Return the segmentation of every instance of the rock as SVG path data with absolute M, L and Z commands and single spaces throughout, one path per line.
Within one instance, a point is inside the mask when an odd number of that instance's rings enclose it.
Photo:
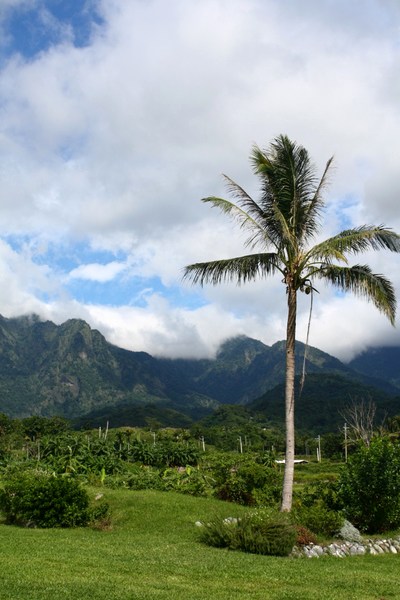
M 342 526 L 337 534 L 337 537 L 346 541 L 351 542 L 362 542 L 362 537 L 358 529 L 352 525 L 349 521 L 345 520 Z
M 318 545 L 316 545 L 313 547 L 313 551 L 319 556 L 323 555 L 324 552 L 322 547 Z
M 329 555 L 333 555 L 335 548 L 334 544 L 329 544 L 325 549 L 327 554 Z
M 376 555 L 387 553 L 400 554 L 400 538 L 376 540 L 370 539 L 360 542 L 356 542 L 344 541 L 340 543 L 332 543 L 326 546 L 322 546 L 317 544 L 311 544 L 304 546 L 294 546 L 290 556 L 293 558 L 318 558 L 322 556 L 334 556 L 340 558 L 369 554 Z M 225 520 L 228 523 L 234 523 L 238 520 L 231 517 Z M 201 525 L 201 522 L 197 522 Z
M 365 547 L 360 544 L 355 544 L 349 549 L 350 555 L 363 555 L 367 552 L 366 551 Z
M 228 517 L 223 520 L 223 523 L 227 525 L 232 525 L 232 524 L 236 525 L 238 523 L 238 519 L 233 517 Z
M 300 558 L 304 557 L 304 555 L 302 549 L 296 546 L 292 549 L 290 556 L 294 558 Z
M 390 546 L 390 544 L 385 540 L 379 544 L 384 553 L 385 553 L 389 552 Z

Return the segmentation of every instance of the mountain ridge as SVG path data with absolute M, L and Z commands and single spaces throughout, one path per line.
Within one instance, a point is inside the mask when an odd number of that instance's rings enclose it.
M 222 404 L 239 404 L 250 405 L 281 384 L 284 378 L 285 348 L 282 341 L 269 346 L 257 340 L 243 336 L 231 338 L 222 343 L 214 359 L 179 359 L 157 358 L 145 352 L 136 352 L 120 348 L 108 342 L 102 334 L 80 319 L 70 319 L 59 325 L 32 315 L 8 319 L 0 315 L 0 412 L 19 418 L 32 415 L 49 416 L 57 415 L 72 419 L 93 415 L 105 417 L 109 414 L 133 415 L 135 406 L 143 421 L 143 407 L 158 407 L 168 422 L 175 417 L 183 423 L 190 419 L 198 419 Z M 365 360 L 357 363 L 354 369 L 315 347 L 308 347 L 306 366 L 308 377 L 329 374 L 334 387 L 333 377 L 343 377 L 354 386 L 365 385 L 383 390 L 388 398 L 400 395 L 400 383 L 395 376 L 396 359 L 392 365 L 392 371 L 384 370 L 385 378 L 369 377 Z M 304 344 L 297 342 L 297 375 L 301 371 L 305 348 Z

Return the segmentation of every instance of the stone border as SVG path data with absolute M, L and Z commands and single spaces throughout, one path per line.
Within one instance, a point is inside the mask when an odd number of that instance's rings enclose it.
M 393 554 L 400 554 L 400 536 L 396 538 L 378 540 L 368 539 L 362 542 L 351 542 L 347 541 L 341 542 L 337 542 L 324 546 L 316 544 L 311 544 L 303 546 L 295 546 L 290 556 L 296 558 L 318 558 L 322 556 L 334 556 L 340 558 L 344 558 L 348 556 L 364 555 L 368 554 L 375 555 L 392 553 Z

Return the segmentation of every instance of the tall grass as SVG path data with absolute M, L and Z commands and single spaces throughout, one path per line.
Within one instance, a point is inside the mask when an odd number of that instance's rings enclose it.
M 0 600 L 205 600 L 313 600 L 320 598 L 327 600 L 386 600 L 399 598 L 398 576 L 400 556 L 392 555 L 353 557 L 341 560 L 331 557 L 309 560 L 269 557 L 213 548 L 199 543 L 195 521 L 204 520 L 217 513 L 225 517 L 242 515 L 247 509 L 215 500 L 154 491 L 102 490 L 113 511 L 115 524 L 111 531 L 97 531 L 89 529 L 54 530 L 24 529 L 0 524 Z

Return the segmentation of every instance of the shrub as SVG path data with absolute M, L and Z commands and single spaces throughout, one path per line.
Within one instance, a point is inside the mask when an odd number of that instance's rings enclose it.
M 326 508 L 337 511 L 342 508 L 342 504 L 338 497 L 338 484 L 336 480 L 332 481 L 323 481 L 305 486 L 300 499 L 301 505 L 310 507 L 316 504 L 324 505 Z
M 70 527 L 87 525 L 91 519 L 88 494 L 77 481 L 69 478 L 56 478 L 41 474 L 24 473 L 6 482 L 4 489 L 0 490 L 0 510 L 4 513 L 7 523 L 20 525 L 46 528 L 51 527 Z
M 163 489 L 167 491 L 172 490 L 177 492 L 195 496 L 207 496 L 211 490 L 211 486 L 209 480 L 199 468 L 187 466 L 188 467 L 169 468 L 164 471 L 162 477 Z
M 311 532 L 308 528 L 301 525 L 296 525 L 295 528 L 297 534 L 296 545 L 303 546 L 316 543 L 317 539 L 313 532 Z
M 106 530 L 111 529 L 111 513 L 109 504 L 105 502 L 100 502 L 89 509 L 89 524 L 92 528 L 100 530 Z
M 339 481 L 339 496 L 343 504 L 345 516 L 360 530 L 372 533 L 393 529 L 400 525 L 400 445 L 385 438 L 375 438 L 371 442 L 369 447 L 362 446 L 352 455 L 340 474 Z
M 250 506 L 256 504 L 252 492 L 252 488 L 249 488 L 245 480 L 233 473 L 221 486 L 217 488 L 215 493 L 216 497 L 222 500 Z
M 163 491 L 164 487 L 159 471 L 155 468 L 135 465 L 127 477 L 125 477 L 126 486 L 133 490 L 154 489 Z
M 232 539 L 234 535 L 234 529 L 236 529 L 238 520 L 236 519 L 225 519 L 217 517 L 209 522 L 202 524 L 200 532 L 200 541 L 210 546 L 220 548 L 227 548 L 231 547 Z
M 258 514 L 254 515 L 250 513 L 238 519 L 225 519 L 217 518 L 210 522 L 203 525 L 200 534 L 200 538 L 202 542 L 215 547 L 226 547 L 230 549 L 256 554 L 280 556 L 286 556 L 290 554 L 296 541 L 297 535 L 296 529 L 292 526 L 284 516 L 267 516 L 263 518 Z
M 293 518 L 296 524 L 305 527 L 315 534 L 324 536 L 328 538 L 334 536 L 343 525 L 344 519 L 341 514 L 328 508 L 322 503 L 318 503 L 311 506 L 302 506 L 293 511 Z
M 229 468 L 225 473 L 225 477 L 220 477 L 221 483 L 216 487 L 215 495 L 220 499 L 244 505 L 253 506 L 273 502 L 279 499 L 280 493 L 279 482 L 280 478 L 279 473 L 274 469 L 252 462 L 238 465 L 237 467 Z

